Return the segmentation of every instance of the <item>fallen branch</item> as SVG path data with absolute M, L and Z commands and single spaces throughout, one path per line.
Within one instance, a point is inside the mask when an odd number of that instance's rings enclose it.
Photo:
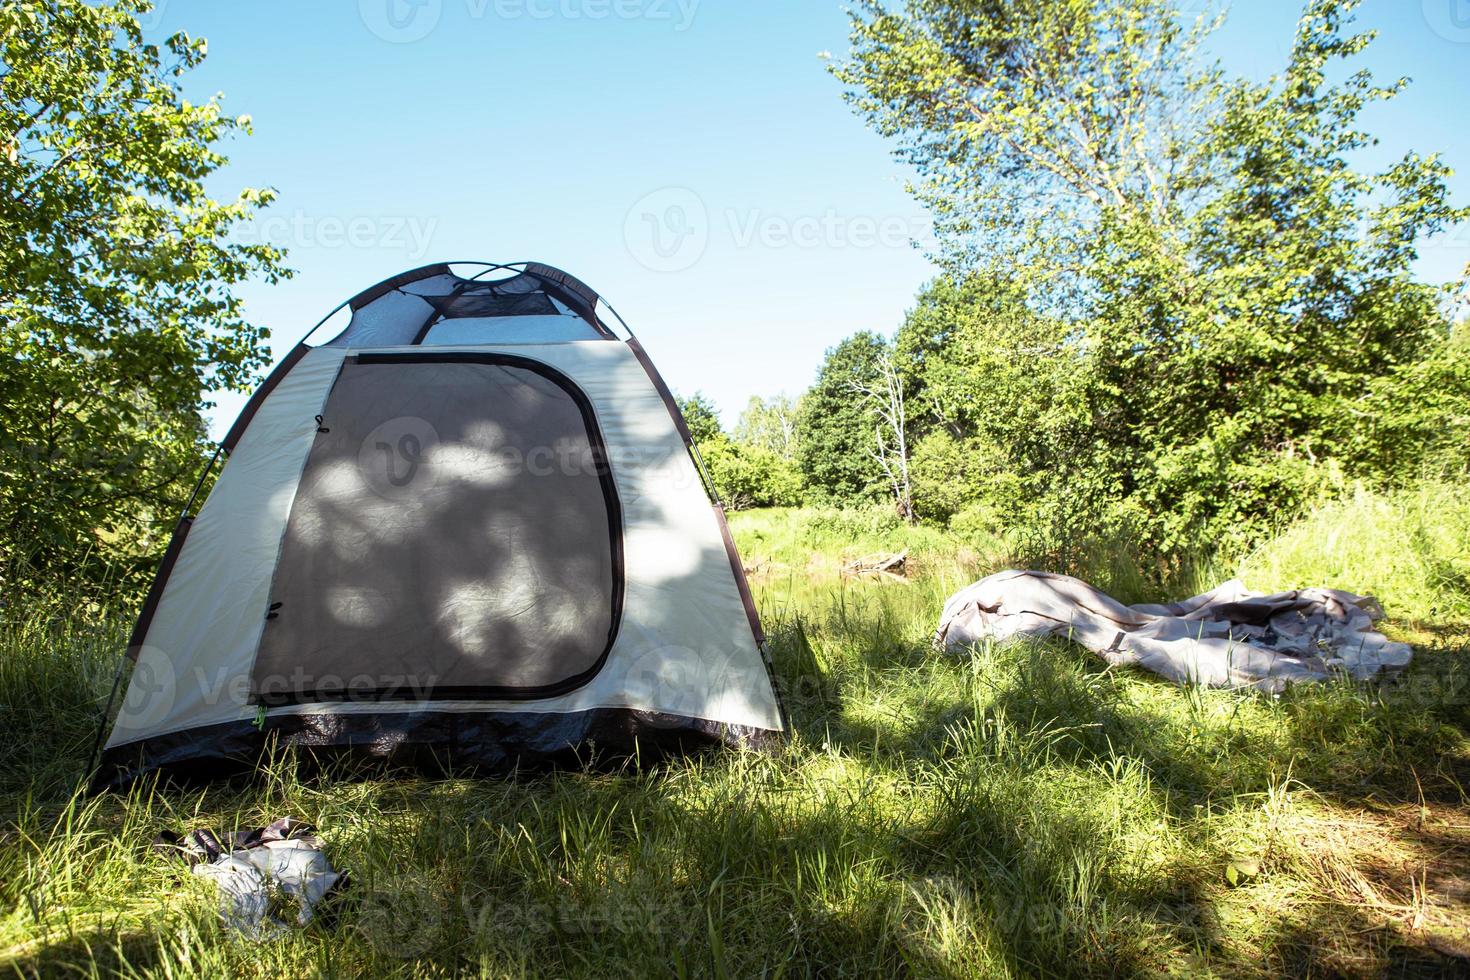
M 907 581 L 903 576 L 907 560 L 907 550 L 896 553 L 882 554 L 864 557 L 850 561 L 843 566 L 843 573 L 847 575 L 858 575 L 873 574 L 885 576 L 900 581 Z

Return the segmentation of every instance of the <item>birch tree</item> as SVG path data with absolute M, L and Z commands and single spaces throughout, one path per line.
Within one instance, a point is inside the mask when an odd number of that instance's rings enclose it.
M 873 442 L 868 454 L 882 472 L 884 481 L 895 501 L 899 516 L 912 523 L 915 519 L 909 464 L 910 460 L 908 422 L 903 380 L 890 353 L 885 352 L 877 362 L 878 376 L 875 382 L 857 381 L 850 382 L 850 389 L 862 398 L 873 419 Z

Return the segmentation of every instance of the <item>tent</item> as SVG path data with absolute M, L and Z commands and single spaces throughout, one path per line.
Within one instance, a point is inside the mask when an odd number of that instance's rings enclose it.
M 94 780 L 97 787 L 121 786 L 150 771 L 208 775 L 256 762 L 269 746 L 303 746 L 320 753 L 499 768 L 585 757 L 593 749 L 653 756 L 713 744 L 760 745 L 786 729 L 756 611 L 728 528 L 677 404 L 630 329 L 590 288 L 568 274 L 539 263 L 430 265 L 391 278 L 349 300 L 288 354 L 254 394 L 220 445 L 224 465 L 197 515 L 181 518 L 128 646 L 132 671 Z

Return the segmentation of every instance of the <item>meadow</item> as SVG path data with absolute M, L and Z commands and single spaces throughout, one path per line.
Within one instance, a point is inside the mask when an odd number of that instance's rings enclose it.
M 1133 671 L 1114 670 L 1060 641 L 979 648 L 961 657 L 934 652 L 929 639 L 946 595 L 1017 558 L 1014 541 L 902 525 L 882 510 L 765 510 L 736 514 L 733 524 L 760 606 L 795 731 L 774 753 L 721 752 L 650 766 L 490 778 L 299 778 L 285 759 L 242 781 L 189 789 L 142 784 L 125 796 L 76 792 L 127 623 L 84 608 L 5 609 L 0 647 L 0 969 L 20 975 L 134 976 L 483 975 L 510 976 L 1084 976 L 1465 975 L 1470 961 L 1470 502 L 1456 486 L 1432 485 L 1394 495 L 1362 493 L 1324 507 L 1236 563 L 1201 562 L 1169 583 L 1173 592 L 1237 573 L 1257 589 L 1324 584 L 1377 594 L 1390 614 L 1389 633 L 1417 645 L 1415 664 L 1394 683 L 1295 689 L 1282 696 L 1178 688 Z M 252 827 L 287 813 L 314 823 L 351 883 L 317 923 L 262 944 L 239 939 L 220 926 L 212 886 L 148 849 L 160 829 Z M 1124 544 L 1086 551 L 1073 569 L 1129 601 L 1160 597 L 1159 576 L 1137 567 Z M 843 574 L 850 558 L 906 550 L 902 577 Z

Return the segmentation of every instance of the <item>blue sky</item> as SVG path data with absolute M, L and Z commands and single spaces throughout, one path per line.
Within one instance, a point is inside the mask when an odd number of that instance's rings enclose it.
M 208 38 L 210 57 L 186 85 L 195 98 L 223 92 L 227 111 L 252 115 L 256 134 L 229 144 L 230 165 L 215 186 L 221 195 L 241 186 L 273 186 L 280 200 L 245 233 L 289 247 L 295 280 L 243 288 L 251 317 L 271 327 L 277 356 L 341 300 L 391 274 L 432 260 L 539 260 L 564 268 L 599 290 L 634 327 L 676 391 L 708 393 L 731 423 L 750 395 L 799 391 L 810 383 L 825 349 L 859 328 L 890 333 L 934 270 L 909 241 L 927 228 L 924 212 L 908 198 L 889 147 L 848 110 L 818 53 L 847 50 L 843 5 L 821 0 L 299 0 L 166 0 L 148 26 L 153 37 L 181 29 Z M 1381 32 L 1364 63 L 1385 79 L 1412 76 L 1410 92 L 1366 118 L 1383 142 L 1363 163 L 1383 163 L 1409 150 L 1442 151 L 1456 169 L 1456 198 L 1470 202 L 1470 0 L 1366 0 L 1358 24 Z M 1212 48 L 1230 70 L 1262 77 L 1283 64 L 1299 8 L 1287 0 L 1238 0 Z M 1426 278 L 1449 279 L 1470 260 L 1470 230 L 1425 246 L 1420 269 Z M 217 436 L 244 399 L 226 395 L 213 415 Z

